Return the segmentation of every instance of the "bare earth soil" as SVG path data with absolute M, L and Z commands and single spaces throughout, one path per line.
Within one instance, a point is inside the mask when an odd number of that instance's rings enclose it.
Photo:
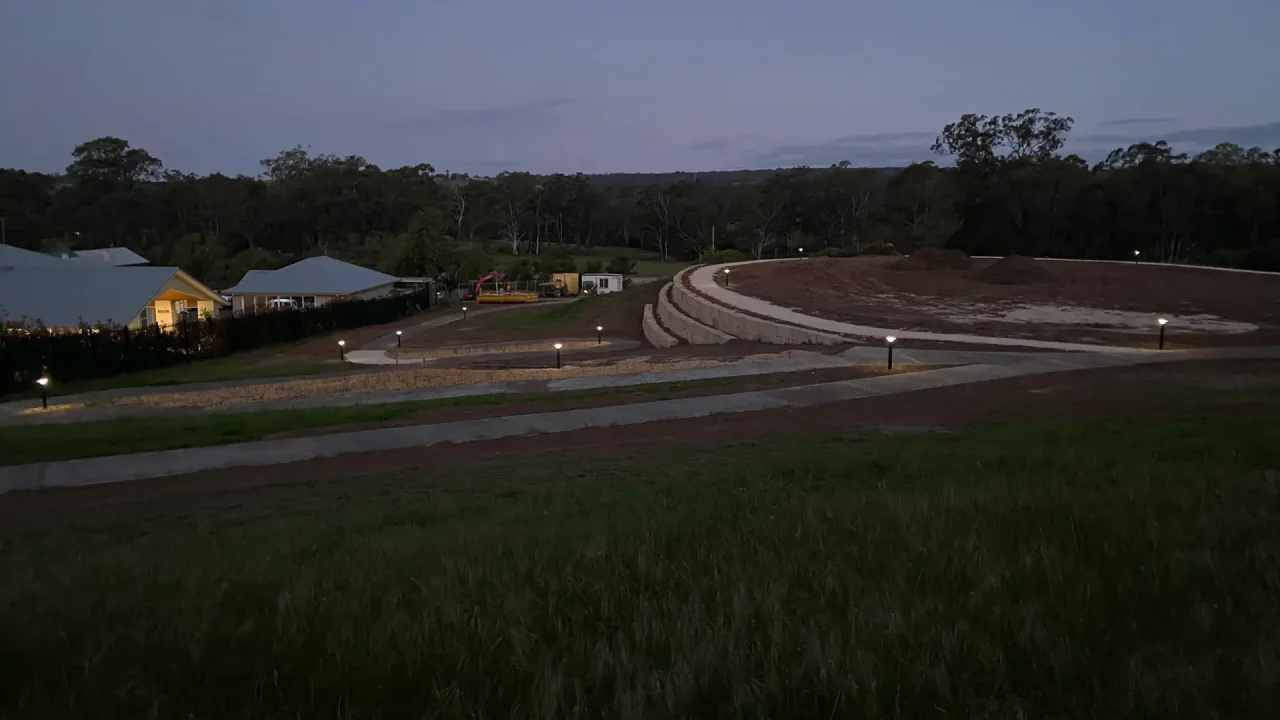
M 629 457 L 649 454 L 668 446 L 693 446 L 759 442 L 791 434 L 849 434 L 852 442 L 864 432 L 939 432 L 981 424 L 1063 420 L 1230 416 L 1276 417 L 1280 410 L 1280 360 L 1190 362 L 1041 375 L 849 401 L 811 408 L 747 413 L 483 441 L 385 452 L 355 454 L 294 464 L 230 470 L 96 487 L 14 493 L 0 497 L 0 529 L 18 531 L 50 524 L 115 522 L 143 517 L 195 518 L 255 516 L 278 502 L 326 504 L 357 494 L 382 494 L 434 487 L 465 487 L 484 483 L 485 469 L 501 473 L 501 462 L 554 463 L 554 453 L 587 454 L 612 467 L 626 464 Z
M 888 256 L 746 265 L 734 270 L 732 290 L 802 312 L 846 322 L 907 330 L 1030 338 L 1056 341 L 1148 347 L 1157 344 L 1157 317 L 1169 317 L 1166 348 L 1280 345 L 1280 277 L 1180 267 L 1048 261 L 1036 261 L 1052 279 L 1012 284 L 996 284 L 979 278 L 996 260 L 974 258 L 970 270 L 941 269 L 901 270 L 889 267 L 901 259 Z

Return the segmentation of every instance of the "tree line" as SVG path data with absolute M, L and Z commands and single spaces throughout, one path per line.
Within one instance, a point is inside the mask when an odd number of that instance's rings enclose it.
M 128 246 L 157 264 L 177 265 L 219 288 L 235 283 L 248 269 L 269 269 L 321 252 L 400 275 L 464 278 L 494 267 L 496 254 L 543 257 L 591 253 L 603 247 L 645 248 L 664 259 L 692 260 L 714 251 L 764 259 L 805 250 L 845 256 L 865 252 L 911 252 L 923 246 L 949 246 L 976 254 L 1119 259 L 1140 251 L 1145 259 L 1280 271 L 1280 151 L 1224 144 L 1191 157 L 1160 141 L 1119 148 L 1093 167 L 1076 155 L 1062 155 L 1073 119 L 1033 109 L 1005 116 L 966 115 L 942 129 L 933 150 L 955 164 L 918 163 L 899 169 L 857 168 L 844 161 L 830 167 L 649 176 L 534 175 L 515 171 L 488 178 L 436 171 L 429 163 L 384 170 L 358 156 L 336 157 L 296 147 L 263 161 L 260 176 L 195 175 L 164 168 L 160 160 L 120 138 L 104 137 L 77 146 L 63 175 L 0 170 L 0 215 L 8 243 L 51 252 L 111 246 Z

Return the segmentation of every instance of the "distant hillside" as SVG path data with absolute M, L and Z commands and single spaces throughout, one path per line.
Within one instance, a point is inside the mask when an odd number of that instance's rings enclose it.
M 648 173 L 620 173 L 592 174 L 587 176 L 596 187 L 636 185 L 667 184 L 698 181 L 711 184 L 724 185 L 752 184 L 760 182 L 780 173 L 789 172 L 797 168 L 778 168 L 774 169 L 754 169 L 688 172 Z M 857 168 L 883 171 L 887 173 L 895 173 L 903 168 Z M 824 171 L 828 168 L 814 168 L 815 173 Z

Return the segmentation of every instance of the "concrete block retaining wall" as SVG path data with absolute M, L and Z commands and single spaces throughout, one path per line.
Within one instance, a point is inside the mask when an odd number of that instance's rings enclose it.
M 740 339 L 782 345 L 800 345 L 805 344 L 830 345 L 854 342 L 851 338 L 772 321 L 738 312 L 713 302 L 686 288 L 683 283 L 684 276 L 695 268 L 687 268 L 676 275 L 672 285 L 672 299 L 677 309 L 700 323 Z
M 657 316 L 672 333 L 693 345 L 709 345 L 726 343 L 735 338 L 730 335 L 700 322 L 686 314 L 671 302 L 670 298 L 673 292 L 673 283 L 668 283 L 661 291 L 657 307 Z
M 666 332 L 658 323 L 654 311 L 654 304 L 645 304 L 643 312 L 642 327 L 645 337 L 652 346 L 659 349 L 672 347 L 678 344 L 678 339 Z

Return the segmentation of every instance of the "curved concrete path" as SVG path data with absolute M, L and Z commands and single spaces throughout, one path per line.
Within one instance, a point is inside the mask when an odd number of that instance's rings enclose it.
M 696 292 L 726 306 L 783 323 L 857 339 L 882 341 L 885 336 L 894 336 L 901 340 L 917 340 L 937 342 L 1010 347 L 1020 347 L 1060 351 L 1116 353 L 1148 355 L 1159 351 L 1131 347 L 1045 341 L 1029 339 L 943 333 L 936 333 L 859 325 L 812 316 L 782 307 L 764 300 L 740 294 L 717 283 L 714 277 L 726 268 L 732 268 L 767 262 L 812 262 L 806 258 L 763 260 L 702 266 L 694 269 L 689 277 L 690 283 Z
M 924 351 L 897 353 L 895 359 L 922 361 L 970 360 L 979 362 L 929 371 L 768 390 L 615 406 L 333 434 L 299 438 L 4 467 L 0 467 L 0 492 L 103 484 L 237 467 L 281 464 L 353 453 L 430 446 L 446 442 L 464 442 L 529 434 L 565 432 L 584 428 L 638 424 L 656 421 L 783 408 L 814 406 L 846 400 L 1020 376 L 1075 370 L 1196 359 L 1280 358 L 1280 347 L 1136 354 L 1103 353 L 1043 354 Z M 856 347 L 852 352 L 882 355 L 883 350 Z

